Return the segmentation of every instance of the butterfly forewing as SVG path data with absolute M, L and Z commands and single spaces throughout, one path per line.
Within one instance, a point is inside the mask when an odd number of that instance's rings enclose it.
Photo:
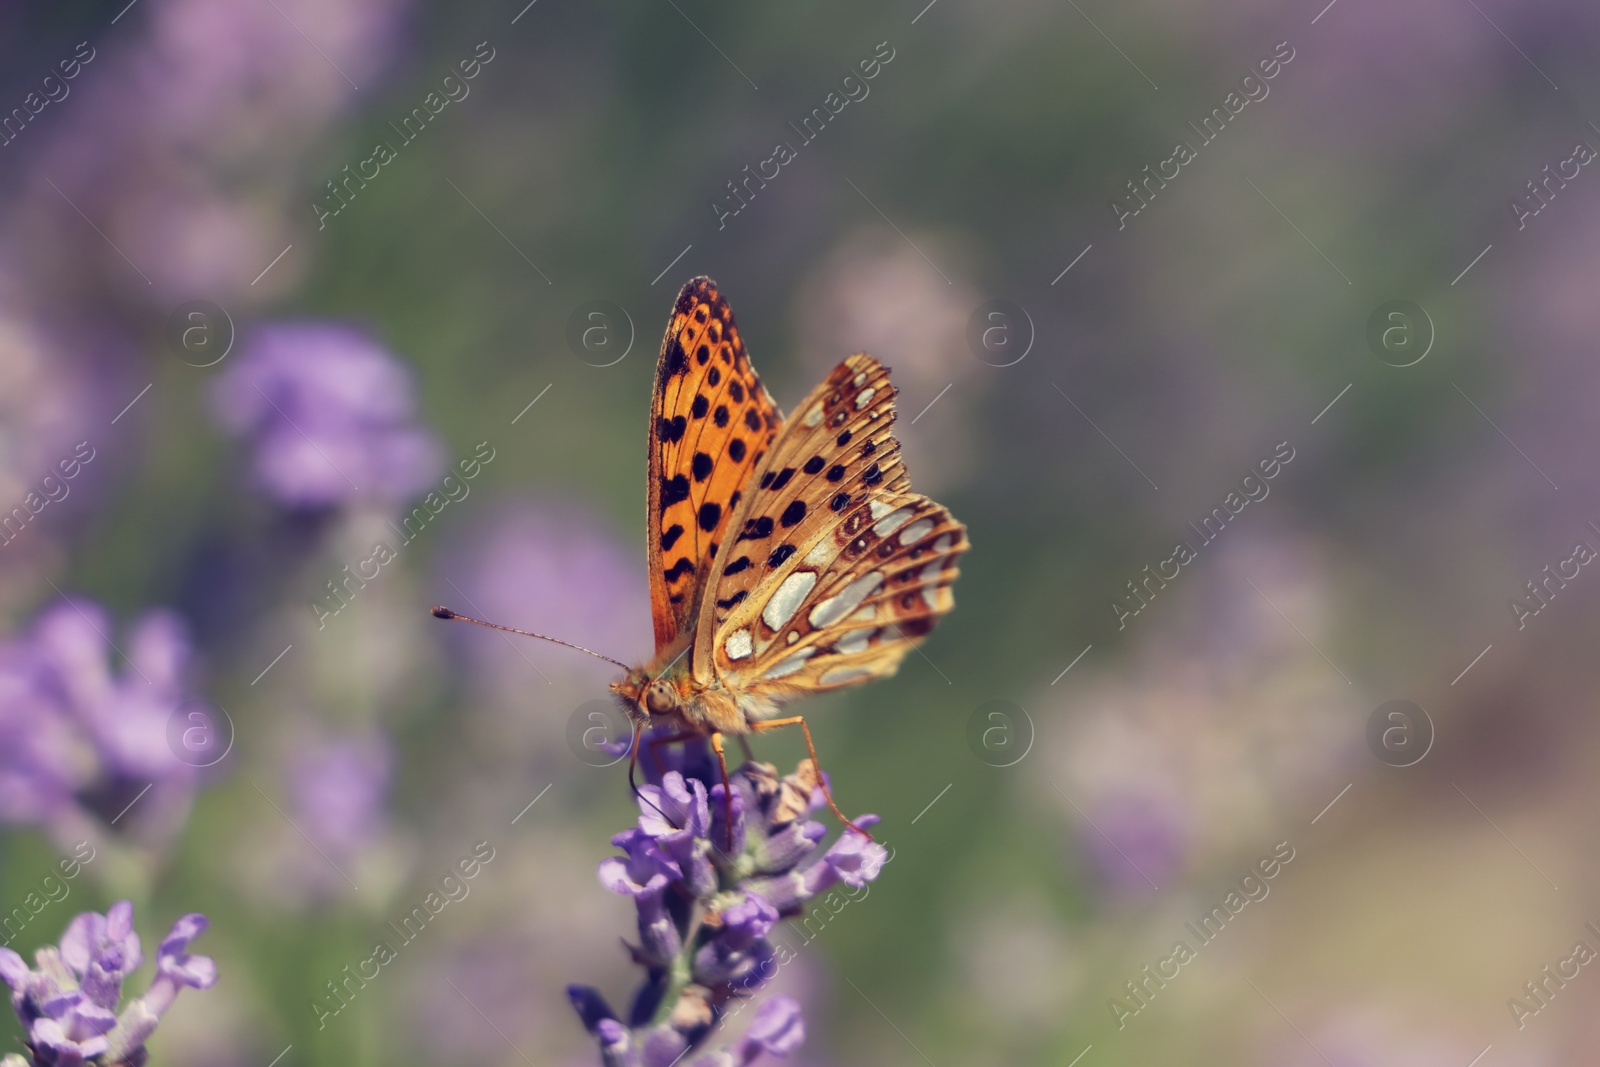
M 750 475 L 772 442 L 783 417 L 751 365 L 731 310 L 709 278 L 695 278 L 680 291 L 663 342 L 653 395 L 649 439 L 649 552 L 653 619 L 658 653 L 674 644 L 688 629 L 745 488 Z
M 891 673 L 906 653 L 954 603 L 948 588 L 957 575 L 953 561 L 967 546 L 964 529 L 939 504 L 910 493 L 898 443 L 890 432 L 895 391 L 884 368 L 869 356 L 857 355 L 841 363 L 795 411 L 752 476 L 724 553 L 703 596 L 694 656 L 696 678 L 716 677 L 736 692 L 823 690 Z M 747 701 L 750 710 L 763 710 L 771 701 Z

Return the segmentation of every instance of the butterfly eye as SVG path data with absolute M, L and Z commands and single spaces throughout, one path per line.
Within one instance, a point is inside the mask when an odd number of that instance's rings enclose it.
M 658 680 L 650 685 L 645 694 L 645 705 L 650 714 L 664 714 L 675 710 L 679 703 L 676 692 L 666 683 Z

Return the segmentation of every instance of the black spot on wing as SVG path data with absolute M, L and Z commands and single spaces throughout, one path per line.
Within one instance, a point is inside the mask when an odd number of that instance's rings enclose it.
M 720 428 L 728 425 L 730 416 L 726 405 L 718 405 L 712 414 L 716 425 Z
M 786 528 L 794 526 L 803 520 L 807 511 L 805 503 L 800 500 L 794 500 L 788 506 L 783 513 L 780 520 L 782 526 Z
M 727 448 L 728 454 L 732 457 L 735 462 L 743 462 L 747 450 L 745 443 L 740 439 L 736 438 L 731 440 Z
M 748 597 L 749 590 L 740 590 L 730 597 L 725 599 L 720 599 L 716 601 L 717 607 L 724 609 L 730 608 L 738 604 Z
M 837 512 L 843 511 L 850 504 L 851 498 L 850 493 L 838 493 L 830 502 L 830 510 Z
M 680 557 L 664 574 L 664 578 L 669 584 L 674 583 L 684 576 L 693 573 L 695 569 L 693 564 L 686 558 Z
M 690 489 L 688 480 L 681 472 L 670 479 L 662 478 L 659 505 L 664 509 L 689 498 Z
M 657 433 L 659 440 L 665 443 L 675 443 L 683 438 L 687 423 L 685 416 L 679 415 L 669 419 L 664 416 L 658 418 L 657 425 Z
M 702 530 L 709 532 L 715 529 L 721 517 L 722 511 L 721 505 L 713 502 L 706 502 L 700 508 L 698 514 L 698 524 Z
M 829 470 L 827 477 L 827 481 L 836 483 L 843 479 L 846 472 L 845 466 L 841 465 L 836 465 Z
M 746 409 L 744 420 L 747 427 L 753 431 L 759 431 L 764 426 L 759 412 L 753 407 Z
M 808 475 L 814 475 L 820 472 L 825 465 L 825 461 L 822 456 L 816 455 L 806 462 L 803 468 L 804 473 Z
M 771 485 L 771 490 L 776 491 L 783 489 L 789 482 L 792 478 L 795 472 L 795 468 L 787 467 L 778 473 Z
M 713 468 L 713 461 L 707 453 L 701 452 L 696 452 L 692 460 L 692 471 L 693 477 L 696 482 L 704 481 L 710 474 Z
M 704 395 L 697 395 L 691 406 L 691 414 L 696 418 L 703 418 L 707 413 L 709 409 L 709 403 Z
M 737 574 L 747 569 L 751 566 L 750 558 L 741 556 L 729 564 L 723 571 L 723 575 L 732 575 Z
M 745 399 L 745 390 L 741 382 L 737 380 L 731 380 L 728 389 L 729 395 L 735 403 L 743 403 Z
M 680 524 L 675 524 L 662 534 L 660 541 L 662 551 L 670 550 L 684 532 L 684 527 Z
M 738 540 L 750 540 L 767 538 L 773 532 L 774 522 L 771 517 L 764 516 L 759 518 L 748 520 L 744 529 L 740 534 Z
M 660 381 L 664 384 L 672 378 L 684 372 L 688 366 L 688 359 L 682 345 L 678 339 L 674 338 L 667 348 L 661 361 L 660 372 Z
M 795 553 L 796 549 L 794 545 L 786 543 L 775 548 L 769 556 L 767 562 L 768 568 L 776 568 L 780 566 Z

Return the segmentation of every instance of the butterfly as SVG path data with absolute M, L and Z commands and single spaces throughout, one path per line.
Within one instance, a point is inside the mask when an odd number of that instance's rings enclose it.
M 698 276 L 683 287 L 674 304 L 656 369 L 648 437 L 647 544 L 655 655 L 610 685 L 635 726 L 635 755 L 641 732 L 655 726 L 657 742 L 707 737 L 727 779 L 723 738 L 799 725 L 815 768 L 817 754 L 804 716 L 782 716 L 780 706 L 801 697 L 887 677 L 954 605 L 951 587 L 958 575 L 957 559 L 969 546 L 965 528 L 942 505 L 911 491 L 899 444 L 891 433 L 896 392 L 886 367 L 864 353 L 845 358 L 785 419 L 751 364 L 732 311 L 713 280 Z M 826 802 L 841 821 L 854 828 L 823 785 Z

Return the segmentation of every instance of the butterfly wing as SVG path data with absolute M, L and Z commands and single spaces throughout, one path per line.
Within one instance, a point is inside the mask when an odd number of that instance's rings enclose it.
M 891 433 L 895 392 L 885 368 L 870 356 L 856 355 L 844 361 L 797 407 L 752 475 L 713 581 L 706 586 L 697 626 L 693 671 L 703 683 L 715 677 L 738 698 L 747 715 L 757 718 L 770 714 L 778 698 L 857 683 L 889 674 L 952 605 L 957 556 L 969 547 L 964 528 L 940 504 L 910 492 L 898 442 Z
M 658 655 L 678 642 L 688 631 L 715 558 L 749 475 L 772 442 L 783 417 L 752 368 L 732 312 L 711 279 L 698 276 L 681 289 L 663 341 L 653 394 L 648 444 L 648 501 L 647 530 L 652 613 Z

